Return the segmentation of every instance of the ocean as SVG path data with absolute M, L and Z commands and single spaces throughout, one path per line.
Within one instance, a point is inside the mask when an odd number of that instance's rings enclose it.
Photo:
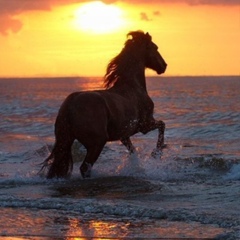
M 119 141 L 107 143 L 92 171 L 92 178 L 83 180 L 79 173 L 79 167 L 85 155 L 85 149 L 75 141 L 73 146 L 74 168 L 71 179 L 59 179 L 47 180 L 44 175 L 39 175 L 40 165 L 49 154 L 54 141 L 54 123 L 59 107 L 70 92 L 101 89 L 102 83 L 101 78 L 84 78 L 80 77 L 64 78 L 31 78 L 0 79 L 0 239 L 65 239 L 69 240 L 80 239 L 240 239 L 240 93 L 240 77 L 147 77 L 148 92 L 155 104 L 155 118 L 163 120 L 166 124 L 165 140 L 167 147 L 160 158 L 152 158 L 151 153 L 157 141 L 157 130 L 144 135 L 138 133 L 131 138 L 138 152 L 131 156 Z

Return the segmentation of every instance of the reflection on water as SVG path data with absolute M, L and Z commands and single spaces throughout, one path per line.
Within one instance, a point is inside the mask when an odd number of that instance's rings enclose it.
M 106 221 L 92 220 L 86 224 L 82 224 L 74 219 L 70 230 L 67 234 L 67 239 L 70 240 L 74 237 L 74 239 L 83 239 L 75 236 L 86 237 L 109 239 L 139 238 L 143 239 L 145 238 L 149 239 L 164 238 L 195 238 L 201 236 L 202 238 L 206 237 L 210 238 L 222 233 L 223 230 L 215 227 L 209 228 L 196 223 L 191 223 L 193 224 L 174 222 L 170 223 L 166 221 L 156 222 L 148 219 L 146 223 L 128 220 L 123 220 L 119 219 L 119 221 L 114 220 L 110 221 Z
M 8 152 L 19 152 L 25 145 L 43 144 L 49 142 L 53 142 L 54 137 L 53 134 L 53 125 L 59 108 L 62 102 L 70 92 L 98 89 L 101 87 L 101 78 L 77 78 L 35 79 L 0 79 L 0 100 L 1 104 L 0 113 L 0 126 L 2 137 L 0 140 L 1 147 L 1 151 Z
M 127 237 L 127 232 L 128 234 L 129 230 L 130 223 L 123 220 L 119 220 L 119 222 L 113 221 L 92 220 L 85 222 L 87 221 L 81 221 L 76 219 L 73 219 L 69 220 L 69 226 L 70 228 L 68 232 L 66 233 L 67 239 L 71 239 L 75 236 L 80 236 L 76 238 L 73 239 L 79 239 L 79 237 L 88 237 L 101 238 L 108 239 L 108 237 L 112 239 L 113 238 L 122 238 Z
M 103 89 L 103 85 L 102 83 L 103 79 L 102 78 L 92 77 L 94 78 L 90 78 L 82 79 L 84 78 L 78 79 L 77 78 L 75 83 L 76 85 L 76 90 L 74 91 L 80 91 L 80 90 L 84 91 L 99 90 Z
M 97 220 L 98 215 L 91 216 L 87 215 L 79 216 L 77 212 L 75 212 L 76 217 L 69 217 L 63 212 L 49 209 L 43 210 L 35 210 L 33 209 L 30 211 L 23 208 L 14 209 L 10 208 L 0 210 L 1 214 L 0 225 L 0 237 L 8 236 L 8 239 L 15 240 L 24 239 L 34 237 L 34 239 L 54 239 L 79 240 L 92 238 L 97 239 L 117 239 L 132 238 L 136 239 L 167 238 L 213 238 L 224 232 L 224 230 L 213 225 L 204 225 L 194 222 L 171 222 L 164 220 L 153 220 L 146 218 L 144 222 L 141 220 L 126 218 L 125 219 L 108 216 L 101 214 Z
M 155 118 L 164 120 L 167 126 L 166 133 L 166 137 L 168 142 L 176 144 L 188 143 L 192 145 L 202 146 L 202 144 L 217 146 L 220 152 L 226 153 L 225 146 L 230 146 L 232 155 L 240 156 L 238 144 L 240 127 L 239 123 L 240 115 L 240 97 L 239 92 L 240 82 L 237 77 L 194 77 L 166 78 L 149 78 L 147 81 L 148 91 L 155 104 Z M 77 78 L 29 79 L 0 79 L 0 99 L 1 103 L 0 114 L 1 117 L 0 126 L 2 137 L 0 141 L 6 151 L 12 152 L 9 148 L 9 141 L 5 139 L 5 135 L 20 136 L 25 136 L 25 145 L 36 144 L 35 148 L 40 148 L 42 143 L 49 143 L 50 138 L 54 139 L 54 123 L 59 107 L 68 94 L 72 92 L 98 89 L 102 89 L 102 78 Z M 21 139 L 13 143 L 21 143 Z M 35 140 L 31 143 L 30 138 Z M 215 154 L 214 150 L 211 153 Z

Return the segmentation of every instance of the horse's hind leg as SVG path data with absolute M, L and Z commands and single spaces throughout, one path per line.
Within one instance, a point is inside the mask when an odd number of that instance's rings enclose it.
M 91 176 L 91 171 L 92 167 L 98 158 L 105 144 L 105 141 L 104 144 L 95 145 L 87 147 L 86 146 L 87 152 L 86 156 L 81 166 L 80 167 L 80 171 L 83 178 L 90 178 Z

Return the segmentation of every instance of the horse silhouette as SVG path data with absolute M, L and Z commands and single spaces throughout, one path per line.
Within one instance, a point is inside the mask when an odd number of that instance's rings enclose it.
M 159 131 L 155 152 L 160 152 L 164 146 L 164 135 L 165 125 L 163 121 L 159 120 L 155 120 L 153 116 L 154 104 L 147 92 L 145 74 L 145 69 L 149 68 L 160 74 L 165 72 L 167 65 L 158 51 L 157 45 L 152 42 L 152 37 L 147 33 L 140 31 L 129 32 L 123 49 L 108 65 L 104 80 L 105 90 L 75 92 L 70 94 L 61 105 L 55 124 L 55 143 L 50 156 L 43 162 L 42 171 L 45 167 L 49 167 L 47 175 L 47 178 L 64 178 L 70 175 L 73 168 L 73 163 L 71 149 L 74 140 L 78 140 L 86 149 L 87 153 L 80 169 L 81 174 L 83 178 L 89 178 L 91 175 L 91 169 L 98 158 L 106 142 L 120 140 L 126 147 L 130 153 L 134 153 L 135 149 L 130 139 L 131 136 L 139 132 L 145 134 L 155 129 Z

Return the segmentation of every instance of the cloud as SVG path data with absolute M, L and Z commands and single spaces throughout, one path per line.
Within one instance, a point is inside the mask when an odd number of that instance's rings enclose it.
M 141 12 L 140 15 L 140 19 L 143 21 L 150 21 L 154 20 L 154 19 L 148 16 L 150 15 L 145 12 Z M 154 11 L 150 14 L 154 17 L 158 17 L 161 16 L 160 11 Z
M 51 1 L 49 0 L 43 0 L 39 1 L 35 0 L 20 0 L 22 1 L 16 0 L 7 0 L 9 1 L 4 0 L 0 0 L 0 14 L 18 14 L 24 11 L 35 10 L 45 10 L 43 11 L 50 10 L 51 8 Z
M 21 28 L 23 24 L 21 22 L 17 17 L 20 14 L 24 12 L 31 11 L 50 11 L 52 10 L 54 6 L 59 6 L 71 4 L 76 3 L 82 3 L 92 1 L 90 0 L 0 0 L 0 34 L 7 35 L 10 31 L 14 32 L 18 32 Z
M 6 35 L 10 32 L 14 33 L 20 31 L 23 25 L 21 21 L 16 17 L 20 14 L 27 11 L 50 11 L 55 6 L 67 5 L 67 4 L 88 2 L 91 0 L 0 0 L 0 34 Z M 104 0 L 102 1 L 108 4 L 116 2 L 123 2 L 131 4 L 151 4 L 156 3 L 154 4 L 179 3 L 185 3 L 193 6 L 200 5 L 238 5 L 240 0 L 161 0 L 161 2 L 158 0 Z M 140 15 L 142 20 L 148 21 L 151 20 L 146 13 L 142 12 Z M 153 14 L 156 16 L 160 14 L 158 11 Z
M 160 11 L 155 11 L 154 10 L 153 15 L 158 16 L 159 16 L 161 15 Z
M 187 3 L 191 5 L 239 5 L 239 0 L 186 0 Z
M 51 6 L 47 0 L 35 1 L 37 0 L 20 0 L 22 1 L 16 0 L 7 0 L 9 1 L 4 0 L 0 0 L 0 33 L 3 35 L 8 35 L 10 31 L 11 32 L 15 33 L 21 30 L 23 24 L 17 17 L 17 15 L 21 14 L 23 12 L 31 10 L 39 10 L 46 11 L 51 9 Z
M 152 3 L 159 4 L 163 4 L 167 3 L 171 4 L 178 3 L 185 3 L 191 5 L 239 5 L 239 0 L 160 0 L 162 1 L 156 0 L 122 0 L 122 2 L 127 2 L 133 4 L 141 4 L 139 3 L 146 4 L 154 4 Z
M 107 4 L 112 3 L 118 2 L 122 2 L 132 4 L 170 4 L 181 3 L 185 3 L 191 5 L 239 5 L 239 0 L 160 0 L 162 1 L 158 0 L 101 0 Z M 81 1 L 74 1 L 77 2 L 83 2 Z
M 147 13 L 143 12 L 141 12 L 140 15 L 141 20 L 146 21 L 150 21 L 152 20 L 148 17 Z
M 22 27 L 22 22 L 17 19 L 14 18 L 8 15 L 4 14 L 3 14 L 1 15 L 0 16 L 0 33 L 5 36 L 8 35 L 9 31 L 14 32 L 12 33 L 17 33 Z

